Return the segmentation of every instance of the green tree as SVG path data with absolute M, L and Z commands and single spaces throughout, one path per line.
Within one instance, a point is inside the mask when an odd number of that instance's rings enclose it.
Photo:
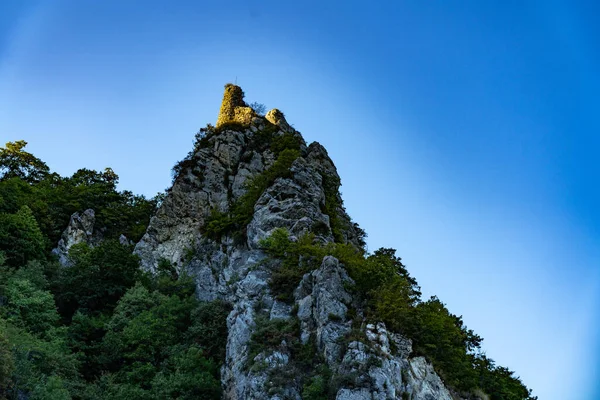
M 11 278 L 8 283 L 6 289 L 7 304 L 5 310 L 8 321 L 17 326 L 22 327 L 35 334 L 43 336 L 50 334 L 52 329 L 58 326 L 59 318 L 53 296 L 49 291 L 37 289 L 31 281 L 17 278 Z
M 227 337 L 228 333 L 226 321 L 228 315 L 231 310 L 231 306 L 223 301 L 216 301 L 199 303 L 197 307 L 191 312 L 191 325 L 186 333 L 187 340 L 200 346 L 203 350 L 205 355 L 219 363 L 225 362 L 225 353 Z
M 54 376 L 61 379 L 65 386 L 76 387 L 80 384 L 78 371 L 79 363 L 77 356 L 70 352 L 65 339 L 64 329 L 54 329 L 43 337 L 31 333 L 25 329 L 15 326 L 0 317 L 0 336 L 6 336 L 11 346 L 14 360 L 13 379 L 10 389 L 12 393 L 18 393 L 31 394 L 37 390 L 40 395 L 45 392 L 43 387 L 50 377 Z M 53 384 L 48 389 L 57 386 Z
M 205 358 L 204 354 L 201 348 L 192 346 L 173 355 L 164 369 L 156 375 L 152 382 L 154 398 L 161 399 L 195 400 L 196 399 L 217 400 L 221 399 L 221 386 L 219 378 L 218 367 L 212 360 Z
M 42 161 L 31 154 L 23 150 L 27 144 L 25 140 L 20 140 L 15 142 L 7 142 L 4 148 L 0 148 L 0 180 L 4 180 L 16 177 L 30 183 L 38 182 L 44 178 L 49 172 L 48 166 Z
M 103 348 L 102 347 L 102 341 L 106 332 L 105 325 L 110 320 L 110 316 L 107 312 L 95 315 L 86 314 L 78 311 L 74 315 L 68 328 L 68 333 L 69 345 L 73 353 L 80 355 L 81 363 L 81 374 L 86 381 L 90 382 L 97 378 L 101 375 L 103 367 L 101 361 Z
M 383 285 L 392 284 L 397 278 L 401 278 L 405 282 L 407 299 L 412 306 L 420 296 L 419 287 L 415 279 L 411 277 L 405 267 L 402 263 L 400 258 L 395 255 L 396 250 L 389 248 L 380 248 L 371 255 L 357 268 L 350 268 L 351 275 L 362 292 L 371 295 L 380 290 Z
M 44 247 L 45 241 L 36 220 L 28 206 L 23 205 L 16 214 L 0 214 L 0 250 L 5 253 L 7 266 L 16 267 L 24 265 L 29 261 L 36 259 L 44 258 Z
M 39 384 L 35 385 L 33 390 L 31 394 L 31 400 L 71 400 L 72 398 L 63 381 L 59 376 L 52 375 L 42 380 Z
M 57 301 L 62 315 L 69 318 L 79 309 L 88 313 L 111 311 L 126 291 L 133 286 L 140 275 L 138 256 L 131 254 L 130 246 L 124 246 L 115 240 L 106 240 L 96 247 L 91 248 L 85 244 L 79 244 L 72 247 L 68 255 L 74 264 L 67 268 L 63 268 L 60 272 L 57 284 Z
M 120 381 L 128 383 L 139 384 L 147 379 L 151 379 L 163 360 L 168 359 L 168 348 L 183 340 L 183 334 L 190 325 L 190 313 L 194 306 L 195 300 L 191 297 L 184 299 L 174 296 L 166 296 L 158 292 L 149 292 L 142 284 L 137 284 L 125 294 L 116 308 L 112 318 L 107 325 L 107 333 L 104 340 L 106 363 L 112 370 L 120 369 Z
M 436 297 L 432 297 L 428 301 L 418 304 L 415 309 L 415 319 L 411 327 L 410 337 L 414 340 L 413 347 L 416 354 L 426 356 L 434 365 L 448 384 L 457 389 L 467 391 L 477 387 L 477 375 L 473 367 L 473 352 L 479 349 L 482 339 L 471 330 L 467 329 L 463 322 L 461 317 L 451 314 L 442 302 Z
M 14 358 L 11 349 L 11 345 L 3 330 L 0 324 L 0 400 L 4 400 L 6 398 L 4 395 L 7 391 L 11 383 L 13 373 L 14 369 Z

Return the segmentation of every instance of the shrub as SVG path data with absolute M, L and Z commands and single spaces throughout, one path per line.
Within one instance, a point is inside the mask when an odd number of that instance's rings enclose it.
M 211 358 L 216 362 L 220 364 L 224 362 L 227 337 L 228 334 L 226 320 L 228 315 L 231 310 L 231 305 L 219 300 L 211 302 L 202 302 L 192 311 L 191 316 L 192 324 L 186 333 L 186 339 L 200 346 L 204 351 L 205 356 Z
M 305 400 L 328 400 L 327 392 L 327 383 L 326 379 L 322 376 L 314 376 L 304 385 L 302 393 L 302 398 Z
M 299 341 L 300 331 L 299 321 L 294 318 L 288 320 L 276 319 L 270 320 L 268 316 L 262 315 L 258 315 L 255 319 L 256 327 L 248 345 L 248 366 L 251 366 L 256 356 L 265 351 L 274 350 L 280 347 L 284 340 L 290 346 L 298 345 Z
M 325 196 L 325 205 L 322 211 L 329 216 L 329 221 L 334 238 L 336 242 L 342 243 L 344 239 L 342 222 L 339 216 L 339 211 L 343 206 L 339 192 L 339 188 L 341 184 L 339 178 L 329 175 L 321 174 Z
M 482 339 L 463 324 L 462 318 L 449 313 L 445 306 L 435 297 L 425 302 L 420 301 L 420 289 L 415 279 L 411 277 L 394 250 L 383 248 L 366 257 L 354 246 L 337 243 L 320 244 L 314 242 L 314 235 L 305 235 L 294 242 L 290 240 L 289 233 L 283 229 L 276 229 L 270 237 L 261 241 L 261 245 L 268 255 L 280 262 L 275 263 L 270 282 L 271 291 L 279 300 L 292 301 L 293 293 L 304 273 L 318 267 L 324 255 L 332 255 L 345 265 L 350 276 L 356 283 L 357 294 L 367 303 L 366 317 L 373 322 L 383 321 L 393 331 L 399 332 L 413 340 L 414 354 L 425 356 L 434 366 L 446 383 L 455 389 L 467 392 L 476 388 L 479 380 L 487 393 L 500 393 L 491 399 L 514 398 L 535 399 L 524 385 L 507 370 L 488 366 L 477 366 L 477 359 L 473 354 L 479 347 Z M 346 343 L 353 341 L 366 341 L 363 329 L 356 327 L 339 341 Z M 332 384 L 357 385 L 356 376 L 335 376 Z M 306 383 L 307 393 L 319 393 L 320 381 Z M 336 316 L 330 314 L 330 319 L 337 320 Z

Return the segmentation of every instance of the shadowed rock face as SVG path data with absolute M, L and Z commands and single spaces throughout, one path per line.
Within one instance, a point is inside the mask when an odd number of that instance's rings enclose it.
M 271 269 L 259 244 L 260 240 L 268 236 L 277 228 L 287 228 L 293 239 L 320 226 L 318 239 L 324 243 L 333 241 L 330 216 L 324 213 L 326 199 L 324 177 L 339 181 L 336 169 L 324 148 L 316 142 L 307 147 L 301 140 L 300 157 L 293 162 L 288 177 L 276 179 L 260 196 L 254 206 L 254 212 L 243 241 L 225 236 L 218 242 L 203 236 L 201 230 L 212 210 L 228 211 L 235 200 L 245 193 L 245 182 L 267 170 L 275 161 L 275 155 L 268 146 L 262 150 L 253 145 L 255 139 L 266 127 L 265 119 L 255 117 L 247 128 L 239 131 L 225 130 L 209 138 L 204 145 L 192 155 L 193 165 L 180 173 L 135 250 L 144 269 L 153 271 L 161 259 L 165 259 L 195 276 L 198 297 L 202 300 L 222 299 L 231 303 L 233 308 L 227 319 L 228 333 L 225 363 L 221 371 L 225 399 L 237 400 L 280 399 L 302 399 L 302 388 L 297 378 L 303 373 L 295 370 L 293 351 L 285 340 L 274 350 L 264 351 L 248 360 L 248 345 L 260 319 L 297 321 L 300 328 L 300 341 L 305 344 L 314 343 L 315 357 L 321 357 L 335 376 L 352 376 L 353 384 L 341 383 L 336 394 L 338 400 L 404 399 L 403 395 L 415 400 L 438 399 L 451 400 L 451 396 L 431 367 L 423 358 L 411 358 L 412 344 L 406 338 L 388 331 L 382 323 L 356 326 L 347 310 L 352 307 L 361 316 L 360 306 L 345 289 L 352 281 L 344 267 L 336 258 L 329 256 L 323 259 L 319 268 L 305 275 L 294 292 L 293 303 L 288 305 L 274 298 L 269 289 Z M 342 206 L 337 211 L 337 219 L 343 227 L 342 241 L 360 246 L 360 236 Z M 278 135 L 293 131 L 282 116 L 271 111 L 269 122 L 280 128 Z M 359 329 L 365 339 L 347 342 L 342 340 L 351 329 Z M 225 89 L 234 107 L 238 107 L 240 98 L 235 87 Z M 296 376 L 274 383 L 274 377 L 283 371 Z M 221 115 L 231 116 L 231 108 L 221 108 Z
M 93 209 L 88 209 L 81 213 L 75 213 L 71 216 L 69 224 L 63 233 L 56 248 L 52 250 L 52 253 L 58 256 L 58 259 L 61 265 L 66 266 L 70 265 L 70 262 L 68 258 L 68 252 L 71 247 L 76 244 L 85 243 L 91 246 L 98 244 L 102 240 L 102 236 L 100 232 L 94 230 L 95 220 L 95 213 Z

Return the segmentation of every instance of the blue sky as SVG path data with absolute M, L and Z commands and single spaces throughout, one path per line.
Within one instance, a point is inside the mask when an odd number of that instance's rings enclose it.
M 26 139 L 29 150 L 65 176 L 82 167 L 100 169 L 110 166 L 121 176 L 121 188 L 151 196 L 170 185 L 170 167 L 190 150 L 195 131 L 216 119 L 225 82 L 238 81 L 248 98 L 282 110 L 307 141 L 318 141 L 326 146 L 342 177 L 344 202 L 351 216 L 369 233 L 368 248 L 395 247 L 427 296 L 437 294 L 455 314 L 462 314 L 467 325 L 485 338 L 483 347 L 491 358 L 516 371 L 541 399 L 600 399 L 599 343 L 600 329 L 600 188 L 599 133 L 600 9 L 594 2 L 559 1 L 355 2 L 258 2 L 178 1 L 176 6 L 162 1 L 51 1 L 5 0 L 0 5 L 0 142 Z

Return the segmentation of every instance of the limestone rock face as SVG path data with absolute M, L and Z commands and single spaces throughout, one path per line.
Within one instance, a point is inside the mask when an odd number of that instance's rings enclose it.
M 221 299 L 232 304 L 232 310 L 227 319 L 228 334 L 225 362 L 221 369 L 222 386 L 226 400 L 302 399 L 301 372 L 292 374 L 296 360 L 290 344 L 283 340 L 277 348 L 250 355 L 249 344 L 257 326 L 265 321 L 297 323 L 300 331 L 298 340 L 306 346 L 314 346 L 316 358 L 322 359 L 334 376 L 344 378 L 336 389 L 336 398 L 341 400 L 390 399 L 426 399 L 451 399 L 449 393 L 430 365 L 421 358 L 411 358 L 412 345 L 406 338 L 388 331 L 383 324 L 366 324 L 361 322 L 362 311 L 346 288 L 354 285 L 343 264 L 333 257 L 325 257 L 318 268 L 304 275 L 294 293 L 291 305 L 274 297 L 268 287 L 274 264 L 261 249 L 260 242 L 278 228 L 287 228 L 293 241 L 306 232 L 315 232 L 317 240 L 326 243 L 336 240 L 360 247 L 361 232 L 345 212 L 337 190 L 340 180 L 335 167 L 324 148 L 316 142 L 307 147 L 301 140 L 300 155 L 292 164 L 288 175 L 274 180 L 263 192 L 254 205 L 252 218 L 242 237 L 222 236 L 219 241 L 205 237 L 201 232 L 212 212 L 230 212 L 235 201 L 246 193 L 248 181 L 270 169 L 277 157 L 268 145 L 262 145 L 261 139 L 272 123 L 280 128 L 274 135 L 300 135 L 289 127 L 283 116 L 272 110 L 266 119 L 254 116 L 247 128 L 221 129 L 208 136 L 191 155 L 135 249 L 144 269 L 154 271 L 159 261 L 164 259 L 194 276 L 199 299 L 207 301 Z M 328 200 L 336 205 L 334 212 L 328 211 Z M 333 234 L 333 218 L 338 232 Z M 276 379 L 287 372 L 287 379 Z
M 304 276 L 295 294 L 298 310 L 297 314 L 301 324 L 301 338 L 304 344 L 308 341 L 311 335 L 315 336 L 317 345 L 329 364 L 335 364 L 339 362 L 342 355 L 343 346 L 338 342 L 351 330 L 350 321 L 345 317 L 352 299 L 344 288 L 344 284 L 353 283 L 336 258 L 329 256 L 324 258 L 321 267 L 313 272 Z
M 284 115 L 280 110 L 276 109 L 271 109 L 265 116 L 266 119 L 273 124 L 281 128 L 284 132 L 288 132 L 293 130 L 287 122 Z
M 64 230 L 56 248 L 52 250 L 52 253 L 58 256 L 59 262 L 64 266 L 69 265 L 68 252 L 71 247 L 76 244 L 83 243 L 93 246 L 99 243 L 102 239 L 102 234 L 99 232 L 94 230 L 95 220 L 95 213 L 93 209 L 88 209 L 81 213 L 82 214 L 76 212 L 71 216 L 68 227 Z
M 298 158 L 291 167 L 292 177 L 288 179 L 279 179 L 269 188 L 264 192 L 255 205 L 254 217 L 248 227 L 248 243 L 251 248 L 258 248 L 260 240 L 269 236 L 277 228 L 285 228 L 293 235 L 297 237 L 312 231 L 314 226 L 319 225 L 325 228 L 320 231 L 322 239 L 326 241 L 332 241 L 333 237 L 329 225 L 329 217 L 321 211 L 325 201 L 325 196 L 322 184 L 322 179 L 314 167 L 309 164 L 304 158 Z

